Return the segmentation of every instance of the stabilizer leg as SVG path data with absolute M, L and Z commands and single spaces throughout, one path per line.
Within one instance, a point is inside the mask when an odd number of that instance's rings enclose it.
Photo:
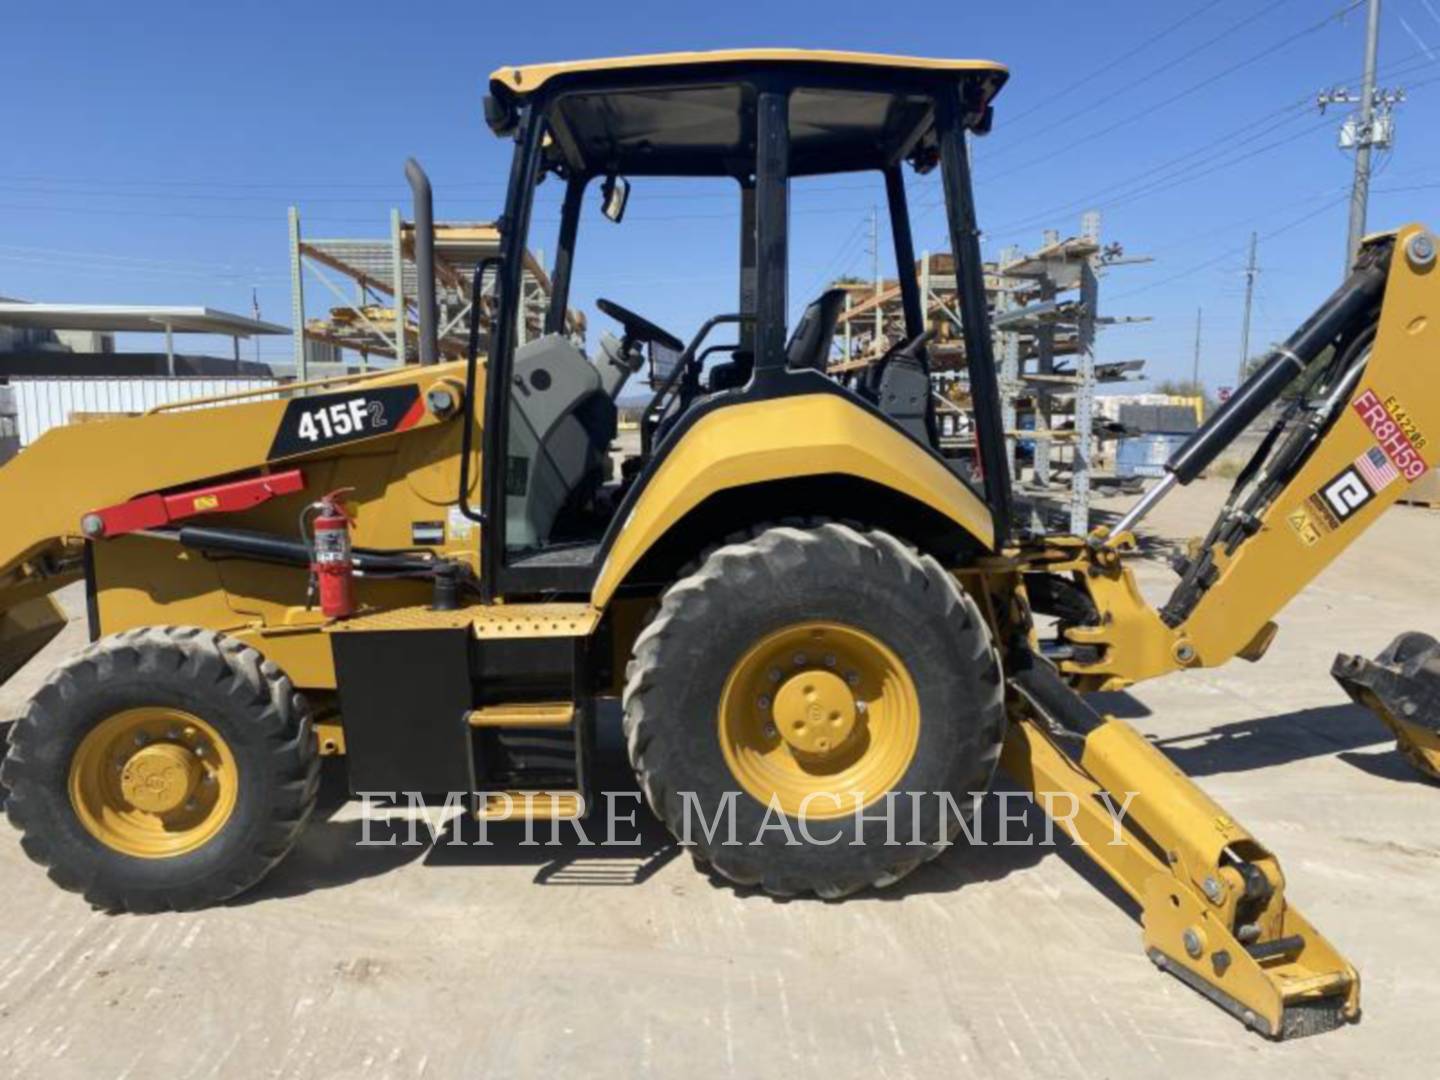
M 1002 761 L 1010 775 L 1025 785 L 1079 847 L 1142 907 L 1143 941 L 1152 960 L 1258 1031 L 1277 1040 L 1331 1030 L 1359 1017 L 1359 978 L 1354 968 L 1286 901 L 1284 876 L 1275 857 L 1134 729 L 1118 720 L 1099 716 L 1043 661 L 1034 658 L 1028 668 L 1011 676 L 1013 718 Z

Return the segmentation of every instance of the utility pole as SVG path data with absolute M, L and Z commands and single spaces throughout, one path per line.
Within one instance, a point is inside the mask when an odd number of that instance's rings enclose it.
M 878 356 L 883 350 L 882 344 L 883 330 L 883 305 L 881 299 L 883 285 L 880 268 L 878 237 L 878 208 L 872 204 L 871 223 L 871 241 L 872 267 L 875 291 L 874 340 L 871 350 Z
M 1199 379 L 1202 339 L 1203 308 L 1197 307 L 1191 387 L 1192 392 L 1199 393 L 1200 383 Z
M 1253 231 L 1250 238 L 1249 255 L 1246 270 L 1246 283 L 1237 386 L 1244 382 L 1249 358 L 1249 345 L 1254 285 L 1258 271 L 1256 263 L 1257 243 L 1257 234 Z
M 1373 149 L 1387 149 L 1392 145 L 1394 128 L 1393 107 L 1406 99 L 1403 90 L 1379 90 L 1375 87 L 1381 7 L 1381 0 L 1368 0 L 1367 27 L 1364 70 L 1361 89 L 1358 96 L 1343 86 L 1324 91 L 1316 99 L 1322 113 L 1330 104 L 1354 104 L 1359 106 L 1358 112 L 1349 115 L 1341 125 L 1339 144 L 1342 149 L 1354 149 L 1355 155 L 1344 272 L 1347 277 L 1358 252 L 1361 239 L 1365 236 Z
M 1373 144 L 1373 127 L 1375 108 L 1375 78 L 1377 58 L 1381 0 L 1369 0 L 1364 72 L 1361 95 L 1359 127 L 1360 137 L 1357 144 L 1350 208 L 1345 271 L 1347 275 L 1354 262 L 1366 224 L 1371 166 L 1371 148 Z

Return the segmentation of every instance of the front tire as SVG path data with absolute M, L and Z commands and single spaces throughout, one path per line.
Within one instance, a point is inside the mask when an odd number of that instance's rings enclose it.
M 100 640 L 51 675 L 13 729 L 0 777 L 11 792 L 6 809 L 27 854 L 62 888 L 83 894 L 98 909 L 136 912 L 194 909 L 224 901 L 257 883 L 293 846 L 314 807 L 318 782 L 318 754 L 307 704 L 278 667 L 253 649 L 223 635 L 193 628 L 147 626 Z
M 626 737 L 632 765 L 651 808 L 697 857 L 727 879 L 778 895 L 817 894 L 828 899 L 897 880 L 952 841 L 972 807 L 968 793 L 988 788 L 1004 734 L 1002 679 L 997 655 L 975 604 L 933 558 L 917 554 L 890 535 L 832 523 L 813 528 L 774 527 L 716 550 L 665 592 L 657 616 L 637 638 L 624 697 Z M 957 812 L 939 811 L 946 795 Z

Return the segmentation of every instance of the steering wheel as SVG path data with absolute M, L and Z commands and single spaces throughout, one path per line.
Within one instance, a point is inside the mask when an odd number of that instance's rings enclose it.
M 638 342 L 653 342 L 677 353 L 683 352 L 686 346 L 681 340 L 643 317 L 607 299 L 596 299 L 596 307 L 603 313 L 620 323 L 624 329 L 626 338 Z

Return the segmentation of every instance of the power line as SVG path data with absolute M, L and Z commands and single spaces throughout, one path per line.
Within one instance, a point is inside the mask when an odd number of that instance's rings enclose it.
M 1193 265 L 1165 278 L 1116 294 L 1112 299 L 1116 300 L 1136 295 L 1184 279 L 1245 251 L 1245 246 L 1228 249 L 1213 257 Z M 1275 229 L 1260 235 L 1258 239 L 1270 239 L 1289 231 L 1347 200 L 1349 196 L 1348 191 L 1328 201 L 1321 206 Z
M 1291 0 L 1273 0 L 1273 2 L 1212 37 L 1137 78 L 1127 79 L 1124 86 L 1099 97 L 1087 100 L 1084 106 L 1044 127 L 1025 135 L 997 150 L 997 157 L 1010 150 L 1093 112 L 1095 108 L 1117 98 L 1128 95 L 1137 87 L 1174 71 L 1178 65 L 1203 52 L 1264 17 Z M 1215 5 L 1211 4 L 1181 21 L 1182 25 Z M 1068 90 L 1052 96 L 1057 98 L 1063 96 Z
M 1203 14 L 1219 6 L 1225 0 L 1212 0 L 1187 14 L 1120 55 L 1022 111 L 1008 118 L 1007 124 L 1013 125 L 1043 108 L 1052 100 L 1067 96 L 1077 89 L 1112 71 L 1117 66 L 1148 49 L 1169 35 L 1193 21 Z
M 1328 126 L 1328 122 L 1322 122 L 1243 154 L 1217 161 L 1197 173 L 1188 167 L 1189 162 L 1224 144 L 1228 149 L 1220 152 L 1222 156 L 1275 132 L 1304 116 L 1298 105 L 1290 105 L 1210 141 L 1194 149 L 1085 196 L 998 227 L 992 234 L 998 236 L 1050 220 L 1065 213 L 1091 208 L 1106 209 L 1125 204 L 1238 164 Z M 1279 121 L 1237 140 L 1240 133 L 1273 120 L 1278 114 Z M 1123 190 L 1137 184 L 1133 191 Z
M 1081 199 L 1076 199 L 987 231 L 993 236 L 1003 236 L 1013 231 L 1049 221 L 1064 213 L 1092 208 L 1097 200 L 1112 194 L 1117 187 L 1125 187 L 1152 175 L 1173 169 L 1219 145 L 1233 142 L 1236 137 L 1281 116 L 1281 122 L 1247 136 L 1234 145 L 1242 146 L 1303 117 L 1312 104 L 1312 97 L 1307 94 L 1176 157 L 1169 159 L 1131 176 L 1114 182 Z M 1191 178 L 1205 173 L 1177 175 L 1173 177 L 1161 177 L 1138 190 L 1109 200 L 1101 208 L 1112 208 L 1182 184 Z M 1430 67 L 1433 63 L 1418 51 L 1388 65 L 1381 73 L 1387 78 Z M 1234 165 L 1329 125 L 1322 122 L 1288 139 L 1269 145 L 1206 170 L 1211 173 Z M 940 205 L 939 199 L 920 204 L 918 217 L 926 216 Z M 1440 76 L 1410 85 L 1411 90 L 1440 81 Z
M 1351 0 L 1343 8 L 1247 57 L 1171 95 L 1061 146 L 1049 150 L 1044 156 L 1032 159 L 986 177 L 992 182 L 1039 164 L 1049 162 L 1058 155 L 1106 136 L 1136 121 L 1168 107 L 1231 75 L 1240 70 L 1267 58 L 1286 47 L 1324 28 L 1365 1 Z

